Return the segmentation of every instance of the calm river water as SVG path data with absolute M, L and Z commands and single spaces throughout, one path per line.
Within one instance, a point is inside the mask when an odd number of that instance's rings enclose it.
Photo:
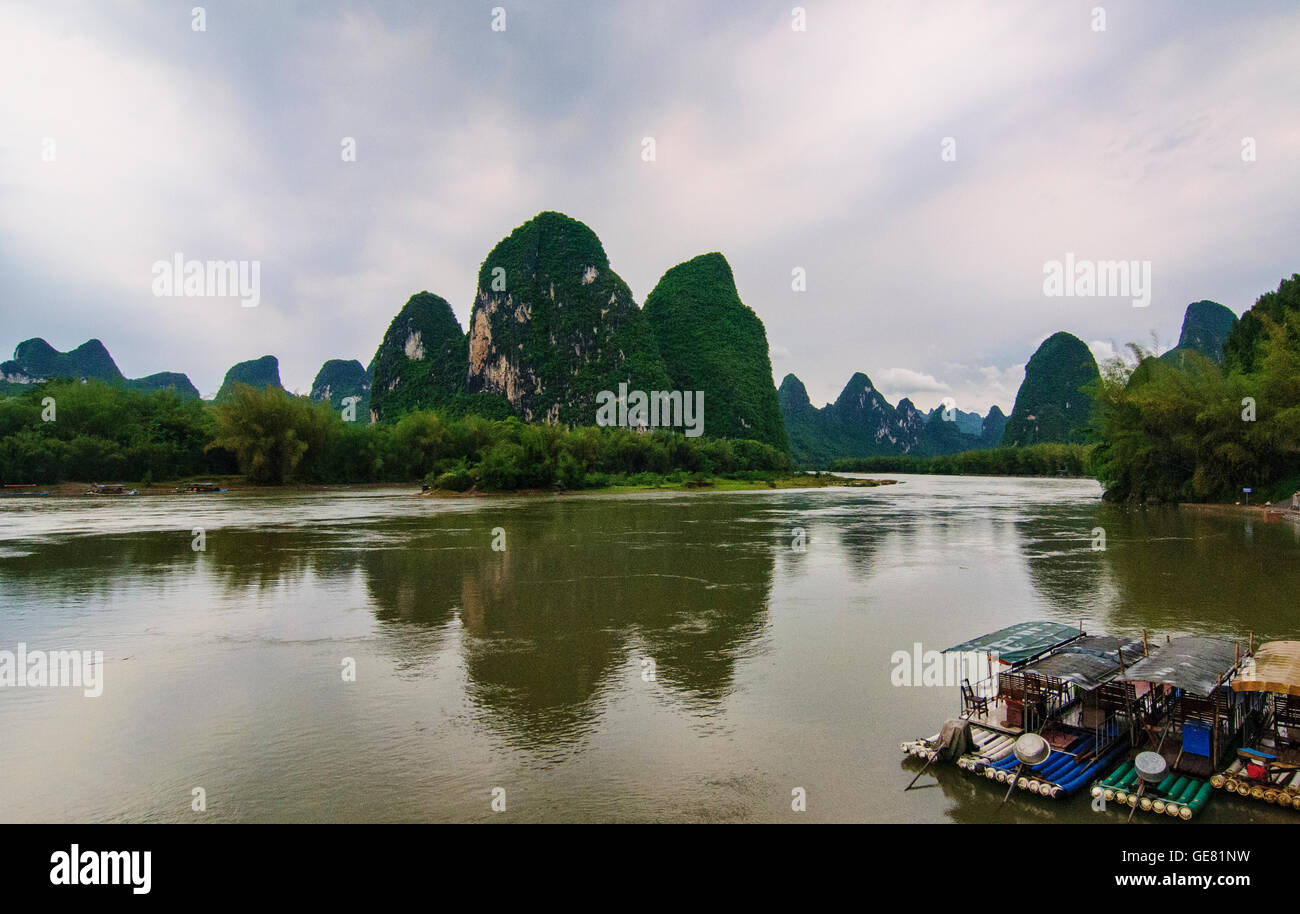
M 626 821 L 1119 822 L 1119 814 L 1093 814 L 1085 797 L 1048 805 L 1021 797 L 1000 809 L 1001 790 L 949 767 L 923 789 L 902 792 L 916 768 L 901 759 L 899 741 L 931 734 L 959 706 L 956 688 L 893 687 L 891 656 L 896 650 L 938 649 L 1016 621 L 1041 618 L 1084 624 L 1093 633 L 1214 634 L 1262 639 L 1300 637 L 1300 529 L 1292 523 L 1102 506 L 1098 485 L 1085 481 L 898 476 L 901 484 L 869 489 L 434 500 L 393 492 L 8 500 L 0 509 L 0 650 L 103 650 L 103 695 L 89 699 L 77 688 L 0 688 L 0 821 Z M 1300 815 L 1218 795 L 1199 821 L 1298 821 Z M 795 788 L 806 792 L 806 812 L 790 809 Z M 206 812 L 191 810 L 196 787 L 206 796 Z M 1092 549 L 1096 527 L 1106 531 L 1106 550 Z

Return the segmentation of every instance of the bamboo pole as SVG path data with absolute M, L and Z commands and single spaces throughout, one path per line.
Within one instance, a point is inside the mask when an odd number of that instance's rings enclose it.
M 911 789 L 912 787 L 925 771 L 940 757 L 940 753 L 937 750 L 935 753 L 926 763 L 907 786 L 905 792 Z
M 1014 791 L 1020 775 L 1024 768 L 1024 764 L 1020 763 L 1017 768 L 1014 775 L 1009 780 L 1009 785 L 1008 790 L 1001 804 L 999 805 L 1005 805 L 1009 800 L 1011 795 Z

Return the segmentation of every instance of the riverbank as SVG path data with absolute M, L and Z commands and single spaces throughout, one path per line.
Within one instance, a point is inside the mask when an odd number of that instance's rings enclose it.
M 340 491 L 359 492 L 389 492 L 410 487 L 412 495 L 423 497 L 458 498 L 494 496 L 541 496 L 561 494 L 625 494 L 662 491 L 695 492 L 730 492 L 838 487 L 866 488 L 894 484 L 898 480 L 882 479 L 855 479 L 823 473 L 816 474 L 780 476 L 758 480 L 711 477 L 703 480 L 690 478 L 682 480 L 665 479 L 649 483 L 621 484 L 579 489 L 524 489 L 493 491 L 478 490 L 458 491 L 434 489 L 418 491 L 418 483 L 313 484 L 255 485 L 247 483 L 242 477 L 207 477 L 202 480 L 172 481 L 145 486 L 122 484 L 125 492 L 121 494 L 94 494 L 90 482 L 66 482 L 30 488 L 32 492 L 48 493 L 49 497 L 102 499 L 180 495 L 201 497 L 184 489 L 195 482 L 210 482 L 226 492 L 209 494 L 266 495 L 320 494 Z
M 704 480 L 665 480 L 651 483 L 619 484 L 591 488 L 573 489 L 485 491 L 474 489 L 462 492 L 436 489 L 431 489 L 418 493 L 424 497 L 468 497 L 569 494 L 631 494 L 647 492 L 735 492 L 792 489 L 841 488 L 867 488 L 895 484 L 899 480 L 883 479 L 855 479 L 824 473 L 813 475 L 795 475 L 756 480 L 715 477 Z
M 93 483 L 73 481 L 12 489 L 16 492 L 46 493 L 51 497 L 69 498 L 80 497 L 100 499 L 128 498 L 132 497 L 195 494 L 184 490 L 196 483 L 210 483 L 230 493 L 249 494 L 283 494 L 316 493 L 336 490 L 365 489 L 381 490 L 394 488 L 393 484 L 366 484 L 361 486 L 313 484 L 257 485 L 248 484 L 241 476 L 212 476 L 191 480 L 175 480 L 144 485 L 121 482 L 123 493 L 93 493 Z
M 1259 505 L 1226 504 L 1220 503 L 1179 503 L 1178 510 L 1204 514 L 1237 516 L 1255 518 L 1268 522 L 1289 521 L 1300 526 L 1300 511 L 1292 510 L 1289 504 Z

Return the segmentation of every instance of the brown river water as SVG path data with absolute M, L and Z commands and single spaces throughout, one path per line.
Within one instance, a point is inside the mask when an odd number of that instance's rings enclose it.
M 1019 797 L 1003 808 L 998 787 L 949 767 L 904 793 L 917 764 L 903 761 L 899 741 L 932 734 L 960 705 L 956 687 L 893 686 L 893 652 L 938 649 L 1026 618 L 1082 623 L 1092 633 L 1300 638 L 1300 525 L 1235 516 L 1106 507 L 1092 481 L 898 476 L 899 485 L 862 489 L 447 499 L 411 497 L 408 491 L 339 490 L 317 494 L 11 499 L 0 505 L 0 650 L 102 651 L 102 695 L 90 698 L 78 687 L 0 687 L 0 821 L 34 821 L 617 821 L 1120 822 L 1119 813 L 1093 813 L 1085 795 L 1053 803 Z M 1300 814 L 1217 795 L 1197 822 L 1300 821 Z M 1106 549 L 1093 549 L 1095 528 L 1106 531 Z M 800 789 L 807 809 L 791 809 Z

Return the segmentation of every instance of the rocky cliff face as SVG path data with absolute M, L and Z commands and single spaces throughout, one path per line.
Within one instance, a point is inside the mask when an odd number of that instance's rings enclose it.
M 124 377 L 104 344 L 95 338 L 68 352 L 60 352 L 41 338 L 34 338 L 19 343 L 14 352 L 14 359 L 0 363 L 0 382 L 16 385 L 24 385 L 61 378 L 70 378 L 75 380 L 98 379 L 133 389 L 148 390 L 171 388 L 183 396 L 199 397 L 198 391 L 184 374 L 172 372 L 162 372 L 137 379 L 128 379 Z
M 235 383 L 245 384 L 260 390 L 268 386 L 282 389 L 278 368 L 278 360 L 275 356 L 267 355 L 257 359 L 236 363 L 227 373 L 213 402 L 222 403 L 232 395 Z
M 761 319 L 740 300 L 729 264 L 720 253 L 706 253 L 668 270 L 645 301 L 644 313 L 669 376 L 672 390 L 704 391 L 705 413 L 704 434 L 719 437 L 750 438 L 787 450 L 786 433 L 772 377 L 768 343 Z
M 597 395 L 601 390 L 616 391 L 621 381 L 631 390 L 672 390 L 653 336 L 626 283 L 613 272 L 599 239 L 587 226 L 560 213 L 544 212 L 516 229 L 490 252 L 481 265 L 470 323 L 466 391 L 502 394 L 528 420 L 594 425 Z M 705 428 L 710 421 L 706 397 Z
M 466 337 L 446 300 L 425 290 L 411 297 L 390 324 L 371 363 L 369 372 L 370 414 L 373 421 L 392 419 L 412 410 L 443 407 L 463 393 L 467 345 Z
M 310 397 L 313 401 L 330 403 L 333 409 L 340 410 L 343 406 L 342 401 L 346 398 L 356 398 L 356 415 L 360 421 L 369 417 L 370 375 L 358 360 L 347 360 L 333 359 L 325 362 L 316 376 L 311 387 Z
M 896 408 L 895 430 L 891 438 L 894 446 L 904 454 L 914 454 L 919 455 L 923 453 L 922 445 L 925 438 L 928 417 L 907 398 L 902 398 Z
M 1027 363 L 1025 377 L 1018 393 L 1013 411 L 1006 424 L 1002 444 L 1020 446 L 1051 442 L 1082 442 L 1091 417 L 1091 397 L 1082 388 L 1099 378 L 1099 371 L 1093 354 L 1082 341 L 1069 333 L 1058 332 L 1043 342 Z

